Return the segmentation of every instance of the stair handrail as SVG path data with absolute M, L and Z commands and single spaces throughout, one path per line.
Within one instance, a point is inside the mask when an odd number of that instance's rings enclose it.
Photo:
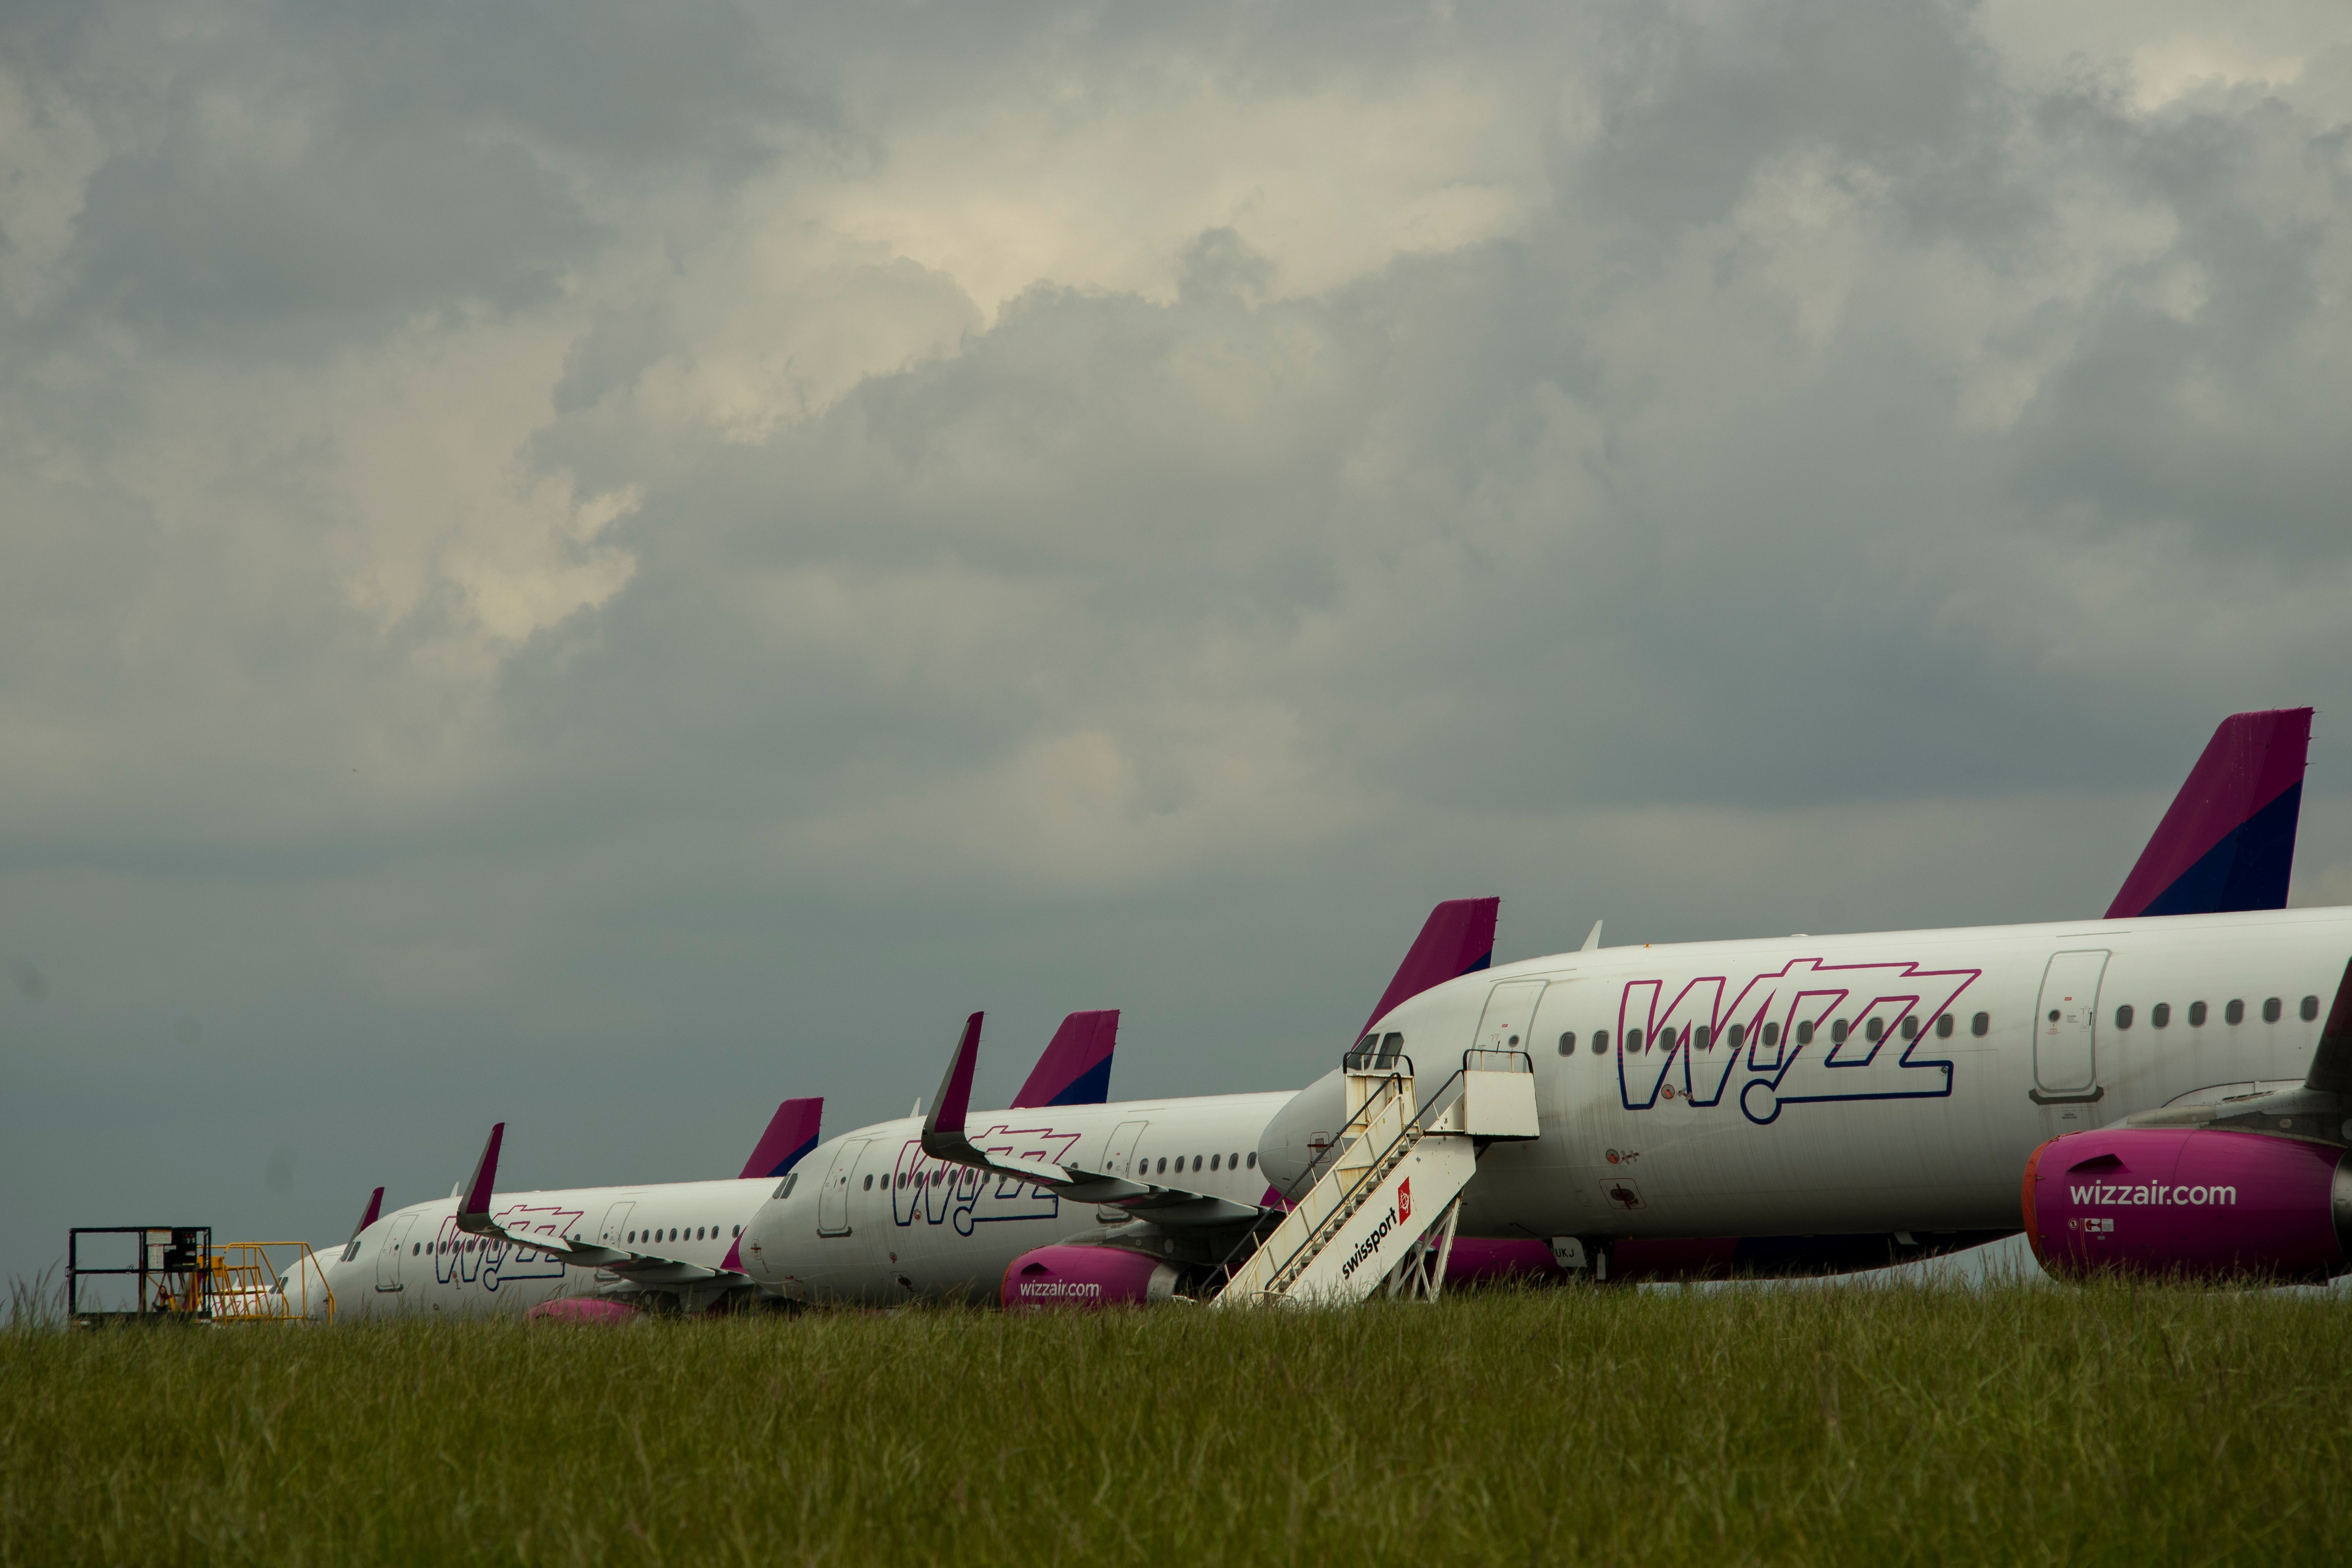
M 1319 1239 L 1326 1228 L 1333 1225 L 1360 1187 L 1384 1175 L 1381 1165 L 1399 1144 L 1428 1133 L 1430 1121 L 1450 1109 L 1466 1085 L 1465 1075 L 1473 1070 L 1514 1070 L 1533 1076 L 1532 1057 L 1525 1050 L 1475 1046 L 1463 1050 L 1460 1067 L 1426 1099 L 1421 1100 L 1394 1139 L 1365 1166 L 1363 1173 L 1339 1198 L 1330 1215 L 1316 1225 L 1274 1271 L 1277 1277 Z M 1218 1270 L 1229 1282 L 1240 1263 L 1251 1261 L 1273 1232 L 1260 1237 L 1254 1232 L 1244 1234 L 1219 1264 Z M 1350 1049 L 1342 1059 L 1347 1070 L 1360 1070 L 1379 1060 L 1383 1067 L 1402 1060 L 1407 1074 L 1412 1070 L 1412 1059 L 1399 1052 L 1384 1053 Z M 1318 1173 L 1312 1164 L 1298 1179 L 1305 1191 L 1310 1191 L 1329 1170 Z M 1473 1058 L 1500 1058 L 1517 1066 L 1499 1069 L 1473 1066 Z M 1336 1135 L 1332 1148 L 1338 1149 L 1348 1131 L 1374 1102 L 1368 1097 L 1363 1109 Z M 1388 1087 L 1394 1091 L 1399 1075 L 1391 1070 Z M 1284 1194 L 1295 1205 L 1303 1194 Z
M 1299 1204 L 1330 1170 L 1311 1164 L 1299 1179 L 1301 1192 L 1283 1194 L 1292 1205 L 1264 1237 L 1250 1231 L 1240 1237 L 1217 1267 L 1229 1284 L 1236 1269 L 1253 1259 Z M 1388 1064 L 1403 1059 L 1404 1071 L 1388 1070 L 1386 1078 L 1336 1135 L 1327 1153 L 1335 1163 L 1351 1131 L 1360 1124 L 1367 1132 L 1377 1108 L 1385 1106 L 1381 1094 L 1400 1095 L 1412 1072 L 1412 1063 L 1399 1053 L 1389 1053 Z M 1401 1140 L 1410 1135 L 1414 1120 L 1409 1118 L 1397 1137 L 1376 1153 L 1363 1176 L 1339 1195 L 1332 1215 L 1341 1212 L 1365 1179 L 1377 1173 L 1380 1164 Z M 1332 1216 L 1328 1215 L 1309 1227 L 1306 1236 L 1275 1270 L 1277 1275 L 1314 1244 Z M 1355 1065 L 1357 1058 L 1371 1058 L 1377 1053 L 1350 1051 L 1346 1056 L 1351 1070 L 1364 1070 Z

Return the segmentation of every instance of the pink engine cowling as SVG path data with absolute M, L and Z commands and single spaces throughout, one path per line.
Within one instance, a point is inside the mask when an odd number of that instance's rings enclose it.
M 1114 1304 L 1137 1304 L 1167 1300 L 1175 1294 L 1180 1274 L 1175 1267 L 1155 1257 L 1124 1248 L 1105 1246 L 1055 1245 L 1032 1250 L 1013 1260 L 1004 1276 L 1001 1299 L 1005 1308 L 1098 1307 Z
M 2076 1278 L 2105 1271 L 2186 1279 L 2263 1279 L 2284 1283 L 2324 1280 L 2352 1269 L 2352 1152 L 2335 1144 L 2229 1130 L 2116 1128 L 2066 1135 L 2041 1145 L 2027 1161 L 2022 1185 L 2023 1220 L 2036 1258 L 2052 1275 Z
M 575 1297 L 560 1299 L 535 1304 L 525 1312 L 526 1321 L 556 1321 L 588 1324 L 615 1324 L 635 1321 L 644 1315 L 637 1308 L 622 1302 L 596 1298 Z

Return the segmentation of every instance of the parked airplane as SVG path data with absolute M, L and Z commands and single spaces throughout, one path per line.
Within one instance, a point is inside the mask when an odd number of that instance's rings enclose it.
M 1295 1097 L 1288 1091 L 1033 1108 L 1031 1114 L 971 1112 L 968 1102 L 983 1015 L 969 1017 L 929 1114 L 858 1129 L 822 1147 L 750 1222 L 740 1264 L 763 1287 L 791 1300 L 887 1303 L 924 1298 L 1000 1297 L 1010 1305 L 1093 1300 L 1104 1282 L 1023 1272 L 1036 1254 L 1111 1241 L 1083 1253 L 1138 1300 L 1192 1290 L 1286 1203 L 1260 1171 L 1259 1138 L 1268 1121 Z M 1444 902 L 1433 910 L 1383 994 L 1379 1011 L 1489 963 L 1498 899 Z
M 2295 1277 L 2342 1271 L 2352 1236 L 2352 1185 L 2340 1174 L 2352 1061 L 2326 1065 L 2321 1012 L 2336 997 L 2328 1039 L 2352 1029 L 2352 994 L 2339 991 L 2352 947 L 2352 910 L 2249 909 L 2284 901 L 2310 715 L 2300 710 L 2233 717 L 2217 734 L 2105 921 L 1601 950 L 1527 961 L 1421 994 L 1381 1019 L 1364 1041 L 1441 1060 L 1517 1035 L 1535 1048 L 1542 1137 L 1490 1150 L 1464 1194 L 1459 1228 L 1473 1236 L 1543 1237 L 1560 1264 L 1619 1278 L 1792 1264 L 1813 1268 L 1900 1260 L 2017 1232 L 2020 1177 L 2042 1186 L 2033 1240 L 2045 1261 L 2116 1256 L 2155 1269 L 2230 1266 Z M 2093 1205 L 2078 1169 L 2106 1169 L 2097 1189 L 2155 1190 L 2205 1194 L 2199 1240 L 2147 1237 L 2151 1214 Z M 1297 1129 L 1328 1122 L 1338 1101 L 1336 1074 L 1269 1126 L 1265 1163 L 1278 1181 L 1303 1175 Z M 2269 1203 L 2297 1215 L 2300 1251 L 2271 1252 L 2242 1222 Z
M 380 1217 L 380 1188 L 347 1246 L 324 1271 L 340 1315 L 349 1317 L 495 1311 L 606 1317 L 653 1300 L 697 1310 L 730 1295 L 755 1293 L 736 1253 L 745 1220 L 817 1150 L 823 1100 L 810 1097 L 780 1104 L 737 1179 L 524 1193 L 496 1193 L 495 1178 L 505 1123 L 495 1126 L 471 1178 L 450 1195 Z M 1019 1106 L 1067 1106 L 1098 1100 L 1106 1090 L 1116 1046 L 1118 1012 L 1075 1012 L 1065 1019 L 1014 1099 Z
M 2105 1258 L 2155 1270 L 2230 1268 L 2299 1278 L 2344 1271 L 2352 1232 L 2344 1097 L 2352 1081 L 2352 910 L 2245 910 L 2284 896 L 2310 710 L 2237 716 L 2222 726 L 2105 921 L 1586 950 L 1513 964 L 1427 989 L 1385 1012 L 1362 1034 L 1345 1068 L 1301 1094 L 1267 1123 L 1258 1164 L 1280 1186 L 1301 1189 L 1371 1128 L 1372 1082 L 1404 1081 L 1415 1049 L 1443 1075 L 1529 1056 L 1538 1135 L 1477 1146 L 1456 1182 L 1391 1195 L 1394 1173 L 1360 1161 L 1347 1203 L 1314 1185 L 1301 1195 L 1333 1216 L 1318 1234 L 1290 1237 L 1277 1288 L 1244 1268 L 1255 1294 L 1360 1292 L 1412 1261 L 1439 1226 L 1474 1238 L 1527 1237 L 1562 1268 L 1615 1279 L 1757 1268 L 1848 1268 L 1917 1257 L 2017 1232 L 2021 1174 L 2029 1183 L 2036 1248 L 2063 1266 Z M 1447 1132 L 1451 1104 L 1437 1094 L 1396 1133 L 1398 1150 Z M 1338 1268 L 1318 1255 L 1385 1213 Z M 1064 1257 L 1036 1284 L 1087 1279 L 1091 1266 Z M 2282 1215 L 2266 1231 L 2215 1216 Z M 1093 1299 L 1133 1292 L 1133 1270 Z

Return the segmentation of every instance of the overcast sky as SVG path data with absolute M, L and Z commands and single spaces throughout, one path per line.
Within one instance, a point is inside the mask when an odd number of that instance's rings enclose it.
M 1328 1067 L 1436 899 L 1500 893 L 1502 958 L 1618 942 L 2056 918 L 2100 912 L 2215 721 L 2233 708 L 2318 705 L 2295 899 L 2352 903 L 2352 7 L 2208 3 L 1106 6 L 173 4 L 16 3 L 0 10 L 0 1268 L 38 1268 L 74 1224 L 211 1222 L 224 1233 L 341 1240 L 372 1185 L 398 1204 L 445 1194 L 501 1118 L 512 1185 L 731 1175 L 778 1099 L 823 1093 L 829 1131 L 898 1112 L 933 1087 L 962 1013 L 990 1010 L 980 1092 L 1007 1095 L 1065 1010 L 1124 1007 L 1117 1095 L 1295 1087 Z

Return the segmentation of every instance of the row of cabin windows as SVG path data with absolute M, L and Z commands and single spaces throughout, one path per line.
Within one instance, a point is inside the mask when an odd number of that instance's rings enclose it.
M 2282 998 L 2269 997 L 2261 1004 L 2261 1017 L 2264 1023 L 2279 1023 L 2284 1011 Z M 2158 1003 L 2149 1009 L 2149 1025 L 2159 1029 L 2168 1026 L 2173 1010 L 2168 1003 Z M 2200 999 L 2187 1005 L 2187 1022 L 2193 1027 L 2203 1027 L 2209 1016 L 2208 1005 Z M 2306 994 L 2298 1005 L 2298 1016 L 2306 1023 L 2316 1021 L 2319 1012 L 2319 998 L 2315 994 Z M 2231 999 L 2223 1005 L 2224 1022 L 2233 1026 L 2243 1023 L 2246 1005 L 2240 999 Z M 2133 1005 L 2120 1005 L 2115 1009 L 2114 1023 L 2120 1031 L 2131 1028 L 2136 1019 Z M 2058 1016 L 2053 1010 L 2050 1017 L 2054 1022 Z
M 1647 1048 L 1687 1047 L 1706 1051 L 1716 1041 L 1709 1026 L 1685 1026 L 1659 1031 L 1646 1041 L 1642 1028 L 1624 1030 L 1624 1050 L 1638 1055 Z M 2281 997 L 2264 999 L 2260 1015 L 2265 1023 L 2279 1023 L 2284 1011 Z M 2159 1003 L 2149 1009 L 2149 1022 L 2155 1028 L 2168 1027 L 2172 1018 L 2171 1005 Z M 2209 1016 L 2207 1004 L 2200 1000 L 2188 1005 L 2187 1020 L 2191 1027 L 2203 1027 Z M 2301 999 L 2297 1015 L 2306 1023 L 2317 1020 L 2320 999 L 2312 994 Z M 2244 1001 L 2233 998 L 2223 1006 L 2224 1022 L 2233 1026 L 2244 1022 Z M 1746 1026 L 1733 1023 L 1724 1033 L 1724 1043 L 1736 1051 L 1746 1043 Z M 1950 1038 L 1956 1031 L 1955 1018 L 1948 1013 L 1936 1018 L 1932 1030 L 1937 1038 Z M 2116 1006 L 2113 1019 L 2119 1031 L 2133 1027 L 2136 1009 L 2128 1004 Z M 1969 1019 L 1969 1034 L 1981 1038 L 1990 1033 L 1990 1015 L 1979 1011 Z M 1780 1024 L 1769 1021 L 1761 1029 L 1761 1044 L 1768 1048 L 1780 1045 Z M 1592 1054 L 1605 1054 L 1609 1047 L 1610 1033 L 1606 1029 L 1592 1031 L 1590 1048 Z M 1874 1016 L 1865 1021 L 1864 1036 L 1874 1044 L 1886 1033 L 1884 1021 Z M 1916 1017 L 1905 1016 L 1897 1028 L 1902 1040 L 1916 1039 L 1921 1030 Z M 1562 1057 L 1575 1054 L 1579 1037 L 1570 1030 L 1559 1037 L 1557 1048 Z M 1814 1024 L 1801 1021 L 1793 1031 L 1798 1045 L 1810 1044 L 1814 1037 Z M 1832 1041 L 1843 1045 L 1852 1026 L 1841 1018 L 1831 1024 Z M 2054 1023 L 2062 1015 L 2053 1008 L 2048 1016 Z
M 1708 1051 L 1718 1042 L 1716 1031 L 1707 1025 L 1673 1026 L 1649 1034 L 1638 1027 L 1623 1031 L 1623 1047 L 1627 1054 L 1640 1054 L 1648 1049 L 1687 1048 Z M 1748 1044 L 1748 1026 L 1735 1022 L 1722 1032 L 1721 1042 L 1734 1051 Z M 1781 1026 L 1777 1021 L 1764 1023 L 1759 1032 L 1761 1047 L 1773 1049 L 1781 1043 Z M 1948 1013 L 1936 1018 L 1932 1031 L 1937 1038 L 1950 1038 L 1956 1031 L 1956 1019 Z M 1867 1040 L 1877 1044 L 1887 1032 L 1884 1020 L 1874 1016 L 1865 1021 L 1864 1032 Z M 1815 1037 L 1816 1026 L 1812 1021 L 1801 1021 L 1791 1032 L 1798 1046 L 1810 1045 Z M 1917 1018 L 1906 1016 L 1895 1031 L 1906 1042 L 1916 1039 L 1921 1032 Z M 1602 1028 L 1591 1034 L 1591 1054 L 1604 1055 L 1610 1047 L 1611 1032 Z M 1990 1033 L 1990 1015 L 1979 1011 L 1969 1019 L 1969 1034 L 1981 1038 Z M 1576 1054 L 1578 1033 L 1567 1030 L 1559 1037 L 1557 1050 L 1563 1057 Z M 1836 1019 L 1829 1026 L 1832 1043 L 1843 1044 L 1852 1029 L 1847 1020 Z
M 692 1240 L 720 1239 L 721 1227 L 715 1226 L 687 1227 L 668 1227 L 667 1240 L 688 1239 Z M 462 1240 L 436 1241 L 436 1256 L 460 1251 L 472 1252 L 486 1245 L 482 1237 L 469 1237 Z M 637 1244 L 641 1237 L 647 1243 L 658 1242 L 664 1239 L 663 1232 L 656 1229 L 632 1230 L 625 1233 L 628 1244 Z M 742 1227 L 739 1225 L 731 1227 L 729 1238 L 740 1238 Z M 421 1243 L 412 1244 L 412 1256 L 419 1256 L 423 1250 Z
M 1194 1173 L 1202 1172 L 1204 1161 L 1208 1171 L 1255 1169 L 1257 1163 L 1256 1152 L 1251 1151 L 1244 1154 L 1239 1152 L 1189 1156 L 1190 1170 Z M 898 1173 L 895 1185 L 899 1189 L 928 1184 L 938 1185 L 950 1179 L 946 1167 L 937 1167 L 928 1174 Z M 1156 1169 L 1151 1159 L 1147 1157 L 1138 1161 L 1135 1169 L 1139 1174 L 1164 1174 L 1170 1171 L 1170 1157 L 1158 1158 Z M 1186 1169 L 1188 1157 L 1174 1157 L 1176 1171 L 1181 1174 Z M 863 1190 L 871 1191 L 875 1185 L 875 1176 L 869 1173 L 863 1180 Z M 883 1179 L 886 1189 L 891 1186 L 892 1178 L 887 1175 Z
M 720 1227 L 712 1226 L 706 1227 L 668 1227 L 666 1239 L 672 1241 L 706 1239 L 706 1228 L 709 1239 L 720 1239 Z M 634 1245 L 642 1238 L 647 1243 L 658 1243 L 666 1238 L 660 1227 L 641 1232 L 633 1230 L 627 1233 L 627 1240 Z M 732 1227 L 731 1237 L 740 1237 L 741 1226 Z

